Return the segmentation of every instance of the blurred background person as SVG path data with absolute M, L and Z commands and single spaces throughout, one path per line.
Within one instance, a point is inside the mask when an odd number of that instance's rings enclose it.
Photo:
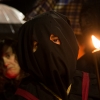
M 14 95 L 16 90 L 22 79 L 23 78 L 27 75 L 21 70 L 21 69 L 17 60 L 17 54 L 16 56 L 17 50 L 16 52 L 17 46 L 16 48 L 17 44 L 17 41 L 14 40 L 10 38 L 7 38 L 0 41 L 0 100 L 10 100 L 13 96 Z
M 15 38 L 19 29 L 25 21 L 22 19 L 25 17 L 24 14 L 23 14 L 18 10 L 13 7 L 3 4 L 0 3 L 0 100 L 8 100 L 12 97 L 15 92 L 16 89 L 20 82 L 20 78 L 24 76 L 22 74 L 21 77 L 17 79 L 17 75 L 15 74 L 18 74 L 19 76 L 20 68 L 17 61 L 16 50 L 16 42 Z M 14 68 L 10 68 L 6 66 L 11 66 Z M 9 63 L 10 64 L 6 64 L 8 59 Z
M 56 11 L 67 16 L 70 21 L 71 26 L 74 32 L 74 34 L 78 34 L 76 35 L 81 34 L 81 31 L 79 21 L 79 17 L 82 6 L 82 4 L 87 0 L 59 0 L 59 1 L 56 5 L 54 9 L 54 11 Z
M 100 15 L 99 10 L 100 12 L 100 5 L 99 7 L 100 1 L 95 1 L 95 0 L 91 2 L 91 0 L 88 0 L 85 4 L 84 2 L 82 9 L 80 13 L 80 24 L 82 36 L 81 34 L 80 37 L 81 39 L 81 35 L 83 39 L 82 40 L 83 46 L 85 46 L 84 50 L 85 54 L 81 59 L 79 59 L 79 62 L 84 63 L 80 66 L 79 64 L 78 69 L 79 69 L 81 70 L 82 65 L 83 67 L 82 69 L 87 68 L 87 70 L 85 69 L 86 73 L 87 72 L 95 73 L 93 61 L 92 52 L 95 48 L 94 49 L 93 43 L 91 37 L 93 35 L 97 37 L 99 40 L 100 36 L 100 27 L 99 29 L 100 25 Z M 80 60 L 84 59 L 83 61 Z M 79 42 L 81 42 L 80 40 Z M 86 66 L 88 67 L 85 67 Z
M 89 0 L 87 2 L 83 3 L 82 8 L 80 14 L 79 21 L 80 23 L 81 33 L 80 35 L 76 35 L 77 41 L 78 39 L 79 47 L 81 47 L 82 52 L 83 52 L 81 57 L 81 54 L 77 61 L 77 67 L 76 65 L 77 69 L 76 67 L 77 70 L 75 75 L 74 80 L 71 91 L 73 99 L 76 100 L 80 100 L 84 98 L 82 97 L 84 93 L 86 93 L 85 95 L 87 99 L 88 100 L 100 100 L 100 90 L 98 86 L 99 86 L 99 82 L 98 81 L 100 81 L 100 80 L 98 80 L 97 75 L 96 67 L 95 65 L 92 51 L 95 49 L 92 42 L 91 36 L 93 35 L 97 37 L 99 40 L 100 34 L 100 12 L 99 14 L 100 8 L 100 1 L 92 0 L 93 1 Z M 84 79 L 86 79 L 87 83 L 85 85 L 87 84 L 87 88 L 85 92 L 83 92 L 84 86 Z M 100 58 L 100 53 L 97 53 L 96 58 L 98 62 L 98 66 L 100 66 L 99 60 Z M 84 72 L 88 73 L 87 74 L 84 78 Z M 98 69 L 99 71 L 99 68 Z

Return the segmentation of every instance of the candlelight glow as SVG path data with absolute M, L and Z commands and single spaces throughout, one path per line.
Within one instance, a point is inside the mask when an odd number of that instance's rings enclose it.
M 91 36 L 93 44 L 95 48 L 100 49 L 100 40 L 99 40 L 93 35 Z

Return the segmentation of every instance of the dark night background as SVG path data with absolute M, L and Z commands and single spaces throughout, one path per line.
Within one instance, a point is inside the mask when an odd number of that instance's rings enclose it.
M 23 14 L 27 14 L 26 13 L 31 11 L 32 8 L 38 5 L 38 1 L 39 2 L 43 0 L 0 0 L 0 3 L 3 3 L 13 7 L 17 9 L 23 13 Z

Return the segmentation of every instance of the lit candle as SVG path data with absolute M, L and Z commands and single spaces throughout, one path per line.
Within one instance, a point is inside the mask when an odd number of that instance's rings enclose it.
M 99 40 L 94 36 L 93 35 L 91 36 L 93 44 L 96 49 L 92 51 L 94 59 L 95 66 L 96 70 L 97 77 L 99 89 L 100 91 L 100 75 L 99 68 L 97 62 L 96 56 L 96 52 L 100 51 L 100 40 Z

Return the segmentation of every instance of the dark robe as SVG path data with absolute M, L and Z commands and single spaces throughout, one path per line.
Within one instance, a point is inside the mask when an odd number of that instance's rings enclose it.
M 83 76 L 83 72 L 87 72 L 89 75 L 89 87 L 88 96 L 88 100 L 100 100 L 100 91 L 98 87 L 98 83 L 97 78 L 95 65 L 94 61 L 94 57 L 92 53 L 87 53 L 84 55 L 79 59 L 78 58 L 77 65 L 77 70 L 74 77 L 73 83 L 70 94 L 70 100 L 82 100 L 82 84 Z M 100 52 L 97 52 L 95 55 L 96 61 L 97 59 L 98 66 L 100 66 Z
M 60 14 L 52 11 L 49 12 L 45 13 L 44 13 L 35 17 L 35 18 L 27 22 L 21 27 L 19 31 L 18 42 L 18 57 L 19 63 L 22 69 L 30 74 L 32 78 L 29 80 L 26 81 L 29 82 L 25 85 L 24 85 L 22 80 L 22 84 L 21 82 L 20 87 L 28 91 L 38 98 L 40 100 L 56 100 L 57 98 L 57 96 L 64 100 L 68 100 L 68 97 L 66 92 L 68 87 L 72 82 L 74 73 L 76 68 L 76 63 L 78 51 L 78 47 L 75 36 L 69 24 L 69 22 L 66 16 Z M 60 45 L 56 44 L 50 40 L 50 35 L 53 34 L 58 37 L 60 41 Z M 38 43 L 36 52 L 33 52 L 33 41 L 37 41 Z M 24 98 L 20 96 L 16 95 L 13 100 L 24 100 Z M 46 86 L 49 89 L 45 89 Z M 55 94 L 58 95 L 56 96 L 53 95 Z M 40 84 L 41 82 L 42 84 L 42 85 Z

